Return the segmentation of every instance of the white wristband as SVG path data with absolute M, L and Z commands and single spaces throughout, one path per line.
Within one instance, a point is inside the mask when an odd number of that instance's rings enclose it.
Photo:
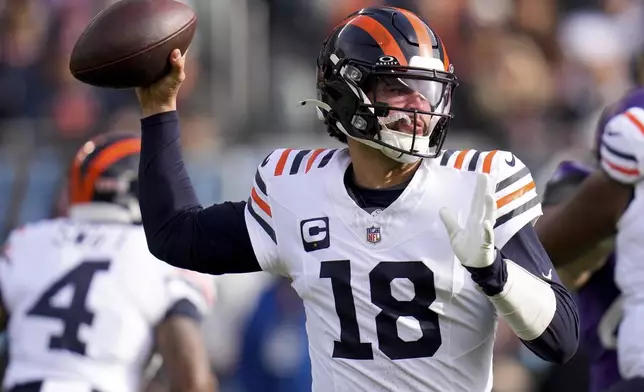
M 489 298 L 496 308 L 519 338 L 526 341 L 534 340 L 544 332 L 554 317 L 557 302 L 554 292 L 549 284 L 524 269 L 509 259 L 503 259 L 507 266 L 507 279 L 502 292 Z

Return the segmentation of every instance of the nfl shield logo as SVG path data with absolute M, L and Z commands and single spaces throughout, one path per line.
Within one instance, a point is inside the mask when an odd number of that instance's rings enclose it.
M 375 244 L 381 241 L 381 231 L 380 227 L 373 226 L 368 228 L 367 229 L 367 241 L 370 243 Z

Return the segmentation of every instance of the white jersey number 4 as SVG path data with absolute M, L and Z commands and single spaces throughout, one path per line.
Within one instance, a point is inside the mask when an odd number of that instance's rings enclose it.
M 27 312 L 27 316 L 36 316 L 57 319 L 63 323 L 63 329 L 62 334 L 49 337 L 49 348 L 53 350 L 64 350 L 85 356 L 86 352 L 86 344 L 79 339 L 78 333 L 81 325 L 91 326 L 95 315 L 86 307 L 86 300 L 93 280 L 96 275 L 109 269 L 110 262 L 106 260 L 99 260 L 95 261 L 85 261 L 79 264 L 52 284 L 39 298 L 31 309 Z M 67 287 L 71 287 L 74 292 L 69 307 L 57 307 L 51 303 L 53 297 Z
M 436 299 L 434 273 L 421 261 L 407 261 L 405 262 L 380 262 L 369 274 L 371 302 L 380 308 L 381 312 L 375 318 L 379 349 L 392 360 L 432 357 L 439 348 L 442 342 L 440 331 L 438 314 L 428 308 Z M 350 260 L 322 261 L 320 271 L 320 278 L 330 278 L 334 297 L 335 305 L 341 329 L 340 341 L 334 341 L 333 358 L 368 360 L 374 359 L 371 344 L 360 342 L 360 335 L 351 283 L 351 269 Z M 415 341 L 404 341 L 398 336 L 396 323 L 399 317 L 413 317 L 419 322 L 423 337 Z M 414 285 L 415 297 L 410 301 L 400 301 L 392 296 L 391 285 L 392 281 L 399 278 L 407 279 Z

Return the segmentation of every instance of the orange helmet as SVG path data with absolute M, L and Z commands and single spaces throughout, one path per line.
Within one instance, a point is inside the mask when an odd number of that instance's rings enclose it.
M 72 163 L 69 182 L 69 203 L 72 208 L 78 205 L 114 205 L 119 206 L 130 213 L 133 221 L 140 222 L 140 212 L 138 202 L 138 166 L 140 158 L 141 140 L 138 135 L 123 133 L 110 133 L 95 138 L 85 143 L 78 151 Z

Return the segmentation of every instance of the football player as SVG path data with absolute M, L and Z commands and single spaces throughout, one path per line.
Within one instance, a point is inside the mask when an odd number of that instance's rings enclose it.
M 611 391 L 644 391 L 644 344 L 638 336 L 644 329 L 644 299 L 642 295 L 644 284 L 644 270 L 641 266 L 641 259 L 644 254 L 643 242 L 644 230 L 640 216 L 644 203 L 641 196 L 644 155 L 644 89 L 638 89 L 628 93 L 622 100 L 607 109 L 602 116 L 599 149 L 600 170 L 593 170 L 583 181 L 574 195 L 539 223 L 539 236 L 556 266 L 566 268 L 587 257 L 590 252 L 600 252 L 615 236 L 615 259 L 609 261 L 590 278 L 597 281 L 597 292 L 586 300 L 596 302 L 596 307 L 605 311 L 604 315 L 596 314 L 591 321 L 596 320 L 598 329 L 594 341 L 617 350 L 618 374 L 608 374 L 606 381 L 624 379 L 614 384 Z M 586 264 L 585 271 L 596 269 L 598 260 L 591 256 Z M 614 353 L 604 357 L 610 365 L 610 358 L 616 359 Z M 613 274 L 615 286 L 610 279 Z M 602 353 L 601 347 L 596 353 Z
M 212 391 L 214 383 L 200 330 L 200 319 L 209 308 L 208 293 L 198 285 L 198 279 L 155 259 L 147 249 L 138 206 L 137 187 L 137 170 L 140 153 L 141 137 L 124 134 L 110 134 L 88 142 L 80 149 L 72 165 L 69 186 L 69 218 L 47 220 L 28 225 L 11 233 L 0 261 L 1 310 L 8 318 L 9 363 L 4 377 L 3 390 L 14 392 L 60 391 L 117 392 L 142 390 L 142 373 L 153 351 L 160 353 L 174 391 Z
M 319 99 L 303 102 L 315 104 L 331 135 L 348 144 L 348 148 L 303 150 L 279 149 L 268 155 L 258 167 L 248 202 L 229 202 L 201 208 L 182 162 L 176 96 L 184 77 L 184 58 L 177 49 L 171 55 L 172 73 L 154 85 L 136 90 L 142 110 L 141 208 L 148 246 L 156 256 L 172 265 L 212 274 L 264 271 L 288 277 L 305 304 L 314 391 L 489 391 L 492 386 L 492 353 L 497 317 L 503 317 L 527 346 L 543 359 L 563 364 L 575 353 L 578 342 L 578 317 L 575 303 L 559 279 L 531 224 L 542 213 L 530 172 L 515 155 L 504 151 L 441 150 L 452 115 L 449 108 L 457 81 L 442 41 L 422 19 L 405 9 L 372 6 L 352 14 L 336 28 L 324 42 L 318 58 L 317 81 Z
M 620 381 L 621 377 L 618 369 L 616 332 L 621 318 L 621 293 L 614 280 L 615 259 L 613 237 L 608 237 L 575 260 L 565 260 L 555 259 L 553 262 L 562 280 L 568 287 L 577 291 L 577 300 L 581 317 L 581 339 L 590 363 L 590 392 L 600 392 Z M 598 124 L 594 161 L 589 164 L 576 161 L 567 161 L 561 162 L 546 185 L 543 195 L 542 204 L 545 218 L 554 213 L 574 195 L 581 183 L 597 169 L 594 163 L 599 163 L 602 136 L 607 122 L 612 118 L 612 107 L 605 110 Z M 542 235 L 546 219 L 542 218 L 536 225 L 537 232 Z

